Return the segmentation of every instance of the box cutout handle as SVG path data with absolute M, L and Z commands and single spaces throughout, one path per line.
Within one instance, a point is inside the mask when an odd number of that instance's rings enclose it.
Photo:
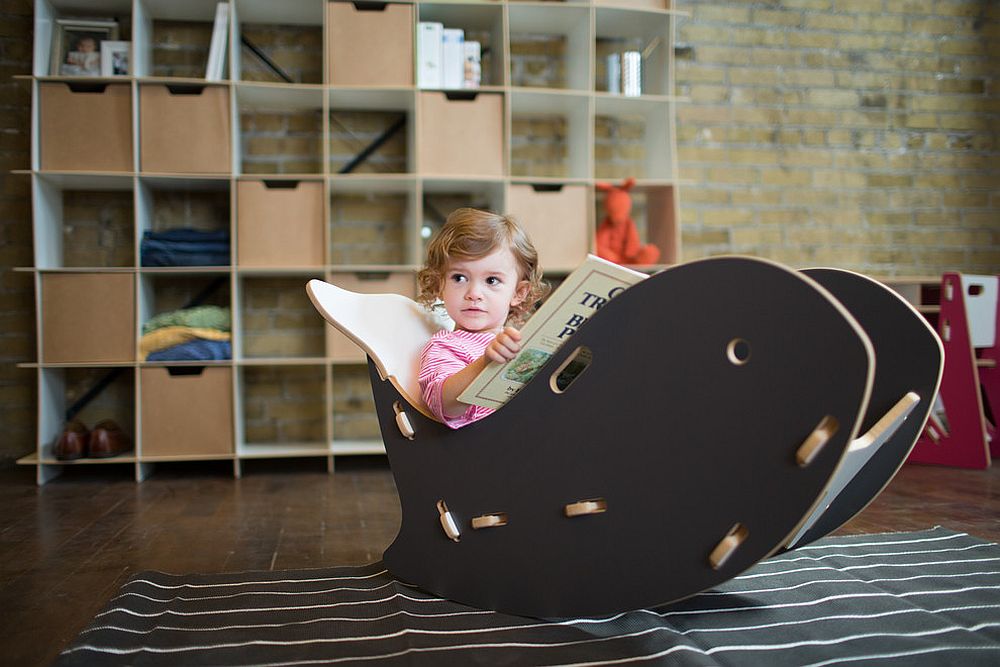
M 95 94 L 102 94 L 107 90 L 108 83 L 75 82 L 66 82 L 66 85 L 72 93 Z
M 202 374 L 206 367 L 204 366 L 167 366 L 166 368 L 170 376 L 197 376 Z
M 444 499 L 437 500 L 437 507 L 442 528 L 448 538 L 455 542 L 459 542 L 460 538 L 460 531 L 454 517 L 448 509 Z
M 569 388 L 591 364 L 593 357 L 591 350 L 585 346 L 580 346 L 556 369 L 550 377 L 550 387 L 554 393 L 561 394 L 566 392 Z
M 564 506 L 564 512 L 565 516 L 570 518 L 603 513 L 607 511 L 607 501 L 603 498 L 594 498 L 592 499 L 583 500 L 568 504 Z
M 982 294 L 984 290 L 984 286 L 981 284 L 970 283 L 968 287 L 968 292 L 969 296 L 978 296 Z
M 357 279 L 361 281 L 368 281 L 372 282 L 379 281 L 384 281 L 388 280 L 390 276 L 390 272 L 382 271 L 367 271 L 365 272 L 355 272 L 354 274 Z
M 561 192 L 564 186 L 563 184 L 544 184 L 541 183 L 537 184 L 530 184 L 530 186 L 534 192 L 538 193 Z
M 352 2 L 356 11 L 384 11 L 389 3 L 373 1 L 366 0 L 359 1 Z
M 458 91 L 450 90 L 448 91 L 444 91 L 444 94 L 449 101 L 475 101 L 479 93 L 475 91 Z
M 300 181 L 298 180 L 287 180 L 265 179 L 262 182 L 267 189 L 281 189 L 292 190 L 298 188 Z
M 207 87 L 206 85 L 194 84 L 166 84 L 166 88 L 171 95 L 187 95 L 194 96 L 201 95 Z

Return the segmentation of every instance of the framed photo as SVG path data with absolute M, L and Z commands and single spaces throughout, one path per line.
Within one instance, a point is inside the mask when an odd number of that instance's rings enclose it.
M 54 27 L 52 42 L 50 73 L 54 75 L 67 76 L 101 76 L 101 43 L 107 40 L 118 40 L 118 22 L 113 20 L 94 20 L 58 19 Z
M 128 75 L 130 71 L 130 41 L 105 40 L 101 42 L 101 72 L 102 76 L 119 76 Z

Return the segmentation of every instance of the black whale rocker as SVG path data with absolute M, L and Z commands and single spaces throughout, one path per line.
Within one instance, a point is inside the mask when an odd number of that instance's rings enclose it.
M 888 288 L 859 274 L 833 269 L 792 270 L 770 261 L 739 256 L 699 260 L 668 268 L 631 287 L 601 308 L 501 410 L 456 431 L 433 419 L 421 402 L 417 378 L 419 352 L 441 323 L 411 299 L 395 294 L 356 294 L 315 279 L 306 288 L 320 314 L 365 350 L 383 439 L 400 498 L 402 517 L 398 535 L 384 553 L 384 562 L 395 578 L 443 597 L 480 608 L 544 618 L 598 615 L 667 604 L 714 587 L 775 553 L 811 542 L 837 529 L 871 502 L 902 465 L 927 419 L 941 377 L 943 356 L 940 340 L 916 310 Z M 582 349 L 590 350 L 590 363 L 567 388 L 554 382 L 560 371 Z

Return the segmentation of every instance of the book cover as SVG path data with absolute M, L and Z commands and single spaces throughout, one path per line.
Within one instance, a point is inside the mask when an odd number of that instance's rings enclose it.
M 462 88 L 464 79 L 464 30 L 460 29 L 443 28 L 442 33 L 442 87 L 448 89 Z
M 215 18 L 205 76 L 206 80 L 217 81 L 223 79 L 226 60 L 226 49 L 228 41 L 229 15 L 229 3 L 221 2 L 216 5 Z
M 499 408 L 522 388 L 548 360 L 600 307 L 632 285 L 646 278 L 646 275 L 589 254 L 587 259 L 569 275 L 529 319 L 522 329 L 521 351 L 515 359 L 506 363 L 492 362 L 479 374 L 458 398 L 462 402 L 486 407 Z
M 468 88 L 479 88 L 481 84 L 481 44 L 477 41 L 465 41 L 463 45 L 464 60 L 463 77 L 463 87 Z
M 418 87 L 423 88 L 441 88 L 443 83 L 442 72 L 442 52 L 443 24 L 436 22 L 419 22 L 418 27 L 417 45 L 418 65 Z

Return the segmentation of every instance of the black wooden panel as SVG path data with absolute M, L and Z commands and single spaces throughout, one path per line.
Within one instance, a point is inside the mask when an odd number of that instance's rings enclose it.
M 779 549 L 822 492 L 855 431 L 871 379 L 870 344 L 855 323 L 807 278 L 772 263 L 743 257 L 696 261 L 666 270 L 633 287 L 601 309 L 518 395 L 493 416 L 455 432 L 408 410 L 417 437 L 411 442 L 399 434 L 391 404 L 401 399 L 389 382 L 381 382 L 370 364 L 377 409 L 403 512 L 400 532 L 383 557 L 394 576 L 445 597 L 479 607 L 541 617 L 587 615 L 652 606 L 683 598 L 727 580 Z M 555 394 L 547 378 L 580 344 L 594 351 L 591 364 L 565 394 Z M 811 465 L 802 469 L 795 461 L 798 447 L 826 415 L 836 418 L 842 427 Z M 707 556 L 737 522 L 750 534 L 724 567 L 712 569 Z M 606 513 L 573 518 L 563 516 L 564 504 L 595 497 L 607 500 Z M 458 543 L 448 540 L 439 524 L 437 501 L 444 499 L 463 533 Z M 505 511 L 509 525 L 473 531 L 468 523 L 474 516 Z M 748 341 L 751 359 L 743 366 L 732 364 L 725 350 L 735 338 Z

